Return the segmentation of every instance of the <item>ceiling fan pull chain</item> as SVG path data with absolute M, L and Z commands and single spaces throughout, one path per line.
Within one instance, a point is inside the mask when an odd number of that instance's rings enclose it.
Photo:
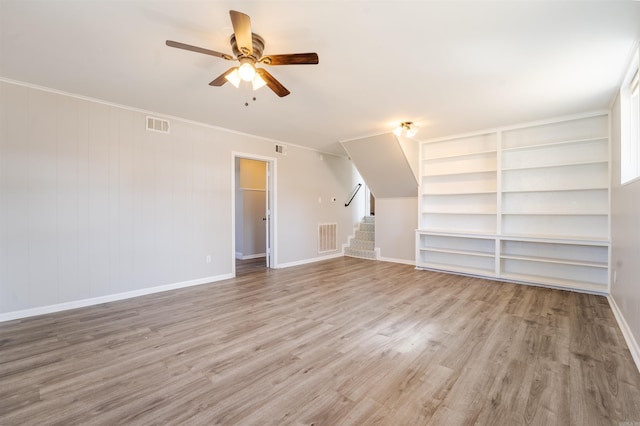
M 242 82 L 244 83 L 242 88 L 245 99 L 244 105 L 247 107 L 249 106 L 249 101 L 251 94 L 252 91 L 249 82 Z

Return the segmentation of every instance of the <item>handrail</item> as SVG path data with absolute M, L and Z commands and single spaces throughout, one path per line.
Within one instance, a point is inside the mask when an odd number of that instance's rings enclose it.
M 354 198 L 361 187 L 362 185 L 363 184 L 359 183 L 354 188 L 352 192 L 352 194 L 348 202 L 346 204 L 345 202 L 345 207 L 348 207 L 351 203 Z

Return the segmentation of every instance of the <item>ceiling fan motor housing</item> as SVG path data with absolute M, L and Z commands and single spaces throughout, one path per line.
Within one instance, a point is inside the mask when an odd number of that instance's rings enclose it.
M 262 53 L 264 49 L 265 45 L 264 39 L 260 36 L 252 32 L 252 45 L 253 53 L 251 54 L 242 50 L 238 48 L 236 39 L 235 34 L 232 34 L 230 38 L 230 43 L 234 54 L 238 59 L 243 58 L 249 58 L 256 62 L 262 57 Z

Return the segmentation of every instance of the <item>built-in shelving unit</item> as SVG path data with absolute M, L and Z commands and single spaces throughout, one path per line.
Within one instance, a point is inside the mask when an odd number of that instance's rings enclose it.
M 460 138 L 433 142 L 428 150 L 423 150 L 421 156 L 422 177 L 421 182 L 421 227 L 441 232 L 488 233 L 496 231 L 497 164 L 497 140 L 495 134 L 489 133 Z
M 608 116 L 605 112 L 560 120 L 512 127 L 466 136 L 422 142 L 421 150 L 420 212 L 416 261 L 418 267 L 602 293 L 609 291 L 609 135 Z

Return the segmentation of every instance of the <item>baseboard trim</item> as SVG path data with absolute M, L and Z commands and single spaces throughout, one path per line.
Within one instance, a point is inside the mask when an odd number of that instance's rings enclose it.
M 293 267 L 294 266 L 298 266 L 306 264 L 313 263 L 321 261 L 328 260 L 344 256 L 343 252 L 338 252 L 333 254 L 320 257 L 313 258 L 279 264 L 276 267 L 276 269 Z
M 108 295 L 56 304 L 10 312 L 0 314 L 0 322 L 4 322 L 18 319 L 47 314 L 105 303 L 137 297 L 145 295 L 177 289 L 211 283 L 227 279 L 233 278 L 233 274 L 226 274 L 216 276 L 206 277 L 198 279 L 136 290 Z
M 399 259 L 393 258 L 382 257 L 378 257 L 377 260 L 387 262 L 403 264 L 414 266 L 416 265 L 414 260 Z
M 266 253 L 258 253 L 260 254 L 247 255 L 241 256 L 240 260 L 247 260 L 266 257 Z
M 640 348 L 632 333 L 630 328 L 624 317 L 624 316 L 616 303 L 614 298 L 610 294 L 607 298 L 610 306 L 620 328 L 630 351 L 633 359 L 639 372 L 640 372 Z

